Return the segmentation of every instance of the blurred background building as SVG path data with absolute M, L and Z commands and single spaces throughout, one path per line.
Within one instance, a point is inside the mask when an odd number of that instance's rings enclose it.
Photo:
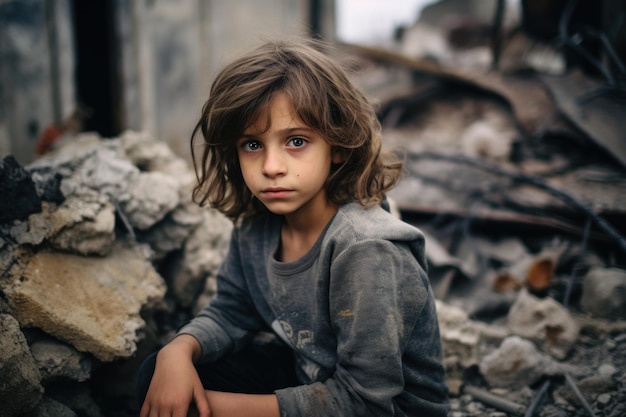
M 0 158 L 10 154 L 23 164 L 30 162 L 52 140 L 65 132 L 93 131 L 106 138 L 116 136 L 126 129 L 147 131 L 166 142 L 181 156 L 188 156 L 188 139 L 217 70 L 239 52 L 264 38 L 295 35 L 316 36 L 328 41 L 391 46 L 403 36 L 403 30 L 421 18 L 436 28 L 450 29 L 450 23 L 472 25 L 472 16 L 486 16 L 489 21 L 507 3 L 505 18 L 516 20 L 521 5 L 521 21 L 525 32 L 535 42 L 557 47 L 558 21 L 569 0 L 234 0 L 0 0 Z M 626 34 L 623 2 L 604 0 L 597 3 L 585 0 L 580 2 L 573 21 L 603 29 L 621 57 L 626 56 Z M 405 39 L 401 49 L 412 58 L 431 56 L 438 43 L 420 31 L 417 39 Z M 448 30 L 456 44 L 466 44 L 474 39 L 462 30 Z M 453 21 L 449 16 L 451 11 L 465 19 Z M 591 54 L 600 49 L 593 45 Z
M 216 70 L 239 51 L 264 37 L 313 34 L 328 39 L 334 39 L 335 0 L 236 0 L 0 0 L 0 156 L 11 154 L 24 164 L 35 158 L 37 144 L 44 136 L 75 129 L 94 131 L 105 137 L 112 137 L 127 129 L 145 130 L 170 143 L 176 152 L 188 154 L 187 141 Z

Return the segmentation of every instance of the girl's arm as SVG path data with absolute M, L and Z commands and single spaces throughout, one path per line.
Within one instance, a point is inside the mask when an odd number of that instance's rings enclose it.
M 205 391 L 211 408 L 211 417 L 279 417 L 279 410 L 277 398 L 275 394 L 261 395 L 232 393 L 213 391 Z
M 201 351 L 200 345 L 194 337 L 189 335 L 179 335 L 159 351 L 157 355 L 155 370 L 147 394 L 140 412 L 140 417 L 148 417 L 166 415 L 176 417 L 186 417 L 191 404 L 194 403 L 200 417 L 209 417 L 211 414 L 207 397 L 194 365 L 194 361 L 199 358 Z

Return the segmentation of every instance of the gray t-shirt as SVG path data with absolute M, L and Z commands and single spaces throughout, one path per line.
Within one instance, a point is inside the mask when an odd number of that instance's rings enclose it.
M 215 360 L 225 353 L 239 348 L 260 330 L 269 327 L 294 350 L 297 364 L 296 372 L 302 385 L 276 391 L 282 416 L 445 416 L 449 407 L 442 363 L 441 345 L 434 300 L 425 270 L 424 239 L 419 230 L 397 219 L 378 206 L 365 208 L 356 202 L 341 207 L 311 250 L 299 260 L 286 263 L 277 261 L 275 256 L 280 244 L 281 217 L 271 216 L 261 221 L 246 223 L 234 229 L 229 252 L 218 274 L 218 292 L 211 304 L 178 332 L 196 336 L 202 348 L 202 360 Z

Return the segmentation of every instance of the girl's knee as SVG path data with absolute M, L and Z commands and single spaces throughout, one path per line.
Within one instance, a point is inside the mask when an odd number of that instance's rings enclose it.
M 136 387 L 137 399 L 140 409 L 143 404 L 146 395 L 155 369 L 157 352 L 154 352 L 145 359 L 139 368 L 137 372 L 136 381 Z

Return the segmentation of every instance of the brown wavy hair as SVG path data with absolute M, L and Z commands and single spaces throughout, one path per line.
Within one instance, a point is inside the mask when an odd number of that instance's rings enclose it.
M 381 128 L 373 108 L 364 95 L 349 80 L 341 66 L 328 56 L 330 46 L 318 41 L 297 39 L 290 41 L 272 41 L 265 43 L 224 67 L 213 82 L 208 99 L 202 109 L 202 114 L 191 135 L 191 152 L 197 180 L 192 199 L 201 205 L 209 204 L 233 220 L 267 213 L 267 209 L 253 197 L 243 180 L 238 158 L 236 144 L 246 129 L 262 114 L 269 119 L 269 104 L 276 93 L 284 93 L 290 100 L 296 113 L 306 125 L 318 131 L 336 151 L 343 155 L 344 162 L 333 167 L 326 182 L 326 191 L 329 201 L 341 205 L 355 200 L 366 206 L 377 204 L 383 200 L 386 192 L 397 183 L 403 164 L 393 155 L 382 152 Z M 202 140 L 201 157 L 198 164 L 195 143 L 200 131 Z

